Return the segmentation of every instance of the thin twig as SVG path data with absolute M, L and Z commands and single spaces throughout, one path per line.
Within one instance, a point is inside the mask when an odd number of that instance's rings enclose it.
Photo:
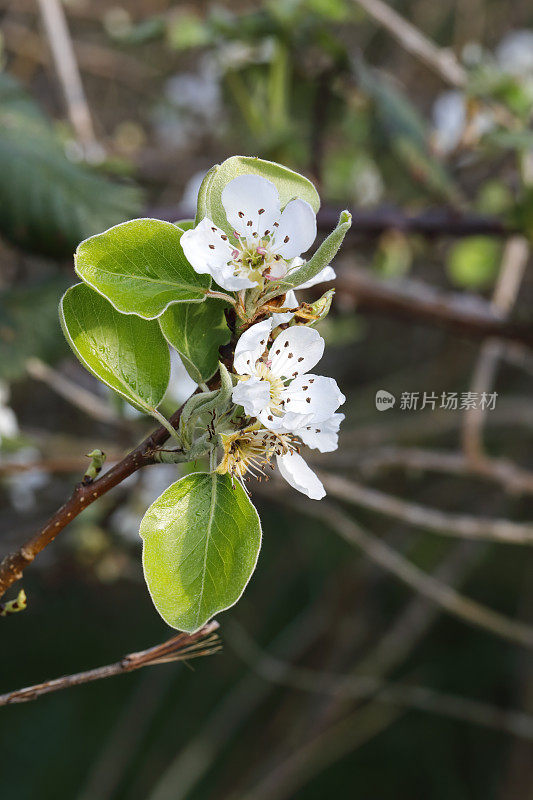
M 489 458 L 473 463 L 460 452 L 424 449 L 424 448 L 387 446 L 357 453 L 349 452 L 344 454 L 325 454 L 314 459 L 318 465 L 329 464 L 339 467 L 344 466 L 354 466 L 366 476 L 372 476 L 378 471 L 393 467 L 397 467 L 408 470 L 423 471 L 452 474 L 463 477 L 477 477 L 500 483 L 505 490 L 511 493 L 533 493 L 533 473 L 522 469 L 513 462 L 502 458 Z
M 399 519 L 408 524 L 449 536 L 516 544 L 533 544 L 533 525 L 516 523 L 505 519 L 480 518 L 466 515 L 451 514 L 404 500 L 339 476 L 321 471 L 318 474 L 328 492 L 334 496 L 351 504 L 364 507 L 393 518 Z
M 416 27 L 381 0 L 353 0 L 360 6 L 375 20 L 381 24 L 402 46 L 407 51 L 418 58 L 435 72 L 446 82 L 458 88 L 464 88 L 468 80 L 468 75 L 451 50 L 438 47 Z
M 114 663 L 94 669 L 66 676 L 0 695 L 0 706 L 30 701 L 46 694 L 101 679 L 123 674 L 148 666 L 182 660 L 186 660 L 211 654 L 220 649 L 219 639 L 215 632 L 219 626 L 216 621 L 211 621 L 194 634 L 181 633 L 161 644 L 139 652 L 131 653 Z
M 416 591 L 431 599 L 452 615 L 514 643 L 533 649 L 533 628 L 522 623 L 509 618 L 465 596 L 421 570 L 388 545 L 361 527 L 336 507 L 331 504 L 322 502 L 319 509 L 313 506 L 313 516 L 317 515 L 348 542 L 362 550 L 370 558 Z
M 514 236 L 507 241 L 500 268 L 498 279 L 495 287 L 491 304 L 496 313 L 506 319 L 516 301 L 529 257 L 529 243 L 524 237 Z M 500 361 L 504 354 L 505 347 L 502 341 L 490 339 L 483 343 L 474 371 L 470 388 L 472 392 L 489 393 L 495 381 Z M 465 455 L 473 464 L 483 464 L 486 458 L 483 445 L 483 429 L 486 416 L 485 409 L 475 407 L 467 411 L 462 429 L 462 444 Z
M 44 383 L 70 403 L 98 421 L 114 424 L 124 425 L 124 420 L 119 417 L 108 404 L 93 393 L 78 385 L 38 358 L 31 358 L 26 361 L 26 370 L 31 377 Z
M 302 691 L 328 694 L 332 696 L 360 700 L 376 694 L 379 701 L 436 713 L 501 731 L 533 741 L 533 716 L 515 709 L 504 709 L 468 698 L 441 692 L 430 687 L 407 684 L 390 683 L 374 675 L 355 675 L 334 673 L 294 665 L 271 655 L 258 646 L 243 628 L 232 622 L 229 640 L 234 650 L 255 672 L 268 681 Z
M 59 0 L 38 0 L 38 4 L 54 61 L 55 67 L 64 95 L 71 124 L 80 142 L 88 151 L 93 150 L 97 144 L 93 123 L 78 67 L 68 27 L 64 10 Z
M 351 545 L 363 551 L 367 557 L 414 590 L 436 603 L 444 610 L 462 620 L 509 641 L 533 649 L 533 627 L 511 619 L 461 594 L 451 587 L 420 569 L 387 544 L 362 527 L 344 513 L 335 505 L 326 501 L 311 504 L 290 499 L 290 508 L 321 520 Z M 263 484 L 258 484 L 258 490 L 283 504 L 288 504 L 287 495 L 283 490 L 279 491 L 277 485 L 275 494 Z

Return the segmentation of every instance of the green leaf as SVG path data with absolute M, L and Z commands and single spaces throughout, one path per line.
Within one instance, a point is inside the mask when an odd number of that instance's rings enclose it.
M 143 540 L 143 563 L 145 578 L 153 601 L 159 613 L 170 626 L 188 632 L 197 630 L 216 614 L 235 604 L 242 594 L 255 568 L 261 544 L 261 528 L 258 514 L 242 487 L 238 483 L 233 487 L 228 475 L 193 473 L 172 484 L 148 509 L 141 523 L 140 534 Z
M 173 224 L 178 227 L 183 231 L 189 230 L 195 227 L 195 220 L 191 219 L 185 219 L 179 220 L 174 222 Z
M 174 302 L 199 302 L 205 299 L 205 294 L 210 285 L 210 277 L 196 273 L 185 258 L 180 242 L 183 231 L 171 223 L 153 219 L 137 219 L 115 226 L 80 243 L 75 255 L 75 268 L 78 275 L 87 283 L 107 298 L 117 310 L 123 313 L 133 313 L 150 320 L 163 313 Z
M 133 315 L 125 315 L 118 313 L 107 300 L 84 284 L 78 284 L 67 290 L 60 303 L 60 318 L 64 333 L 76 356 L 90 372 L 133 405 L 148 413 L 153 413 L 165 394 L 170 376 L 170 358 L 168 346 L 156 321 L 148 321 Z
M 67 159 L 61 143 L 49 122 L 39 108 L 16 81 L 5 73 L 0 73 L 0 203 L 2 210 L 0 218 L 0 232 L 8 239 L 27 250 L 53 256 L 70 256 L 79 241 L 110 226 L 129 218 L 138 213 L 141 198 L 138 189 L 114 183 L 92 170 Z
M 340 213 L 339 221 L 336 227 L 332 232 L 324 241 L 312 257 L 298 269 L 282 281 L 281 286 L 289 288 L 295 288 L 309 280 L 319 273 L 322 269 L 330 264 L 338 251 L 346 234 L 350 228 L 352 223 L 352 218 L 350 213 L 346 210 Z
M 227 304 L 218 300 L 209 299 L 200 304 L 174 304 L 167 309 L 159 319 L 161 329 L 169 344 L 178 351 L 191 378 L 198 383 L 207 381 L 215 372 L 218 366 L 219 353 L 217 348 L 229 342 L 231 335 L 227 325 L 224 313 Z
M 28 359 L 34 357 L 52 363 L 68 353 L 57 319 L 57 309 L 58 299 L 68 286 L 67 278 L 58 276 L 24 287 L 18 287 L 0 291 L 0 379 L 11 381 L 23 377 L 26 371 L 25 364 Z
M 227 183 L 242 174 L 252 174 L 261 176 L 271 181 L 278 189 L 282 209 L 292 199 L 297 197 L 307 201 L 316 213 L 320 206 L 320 198 L 314 186 L 308 179 L 293 171 L 276 163 L 253 157 L 233 156 L 219 165 L 215 165 L 206 175 L 199 191 L 196 223 L 200 222 L 205 216 L 209 217 L 214 223 L 227 232 L 232 230 L 227 221 L 226 216 L 221 200 L 222 192 Z

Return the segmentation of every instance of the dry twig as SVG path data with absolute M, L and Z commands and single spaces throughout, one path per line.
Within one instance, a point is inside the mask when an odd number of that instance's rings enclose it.
M 481 518 L 465 515 L 451 514 L 435 509 L 419 505 L 365 486 L 339 476 L 320 471 L 318 474 L 328 492 L 334 496 L 351 504 L 364 507 L 385 515 L 399 519 L 408 524 L 449 536 L 466 538 L 478 540 L 517 544 L 533 544 L 533 525 L 521 524 L 504 519 L 495 519 Z
M 418 58 L 441 77 L 444 81 L 458 88 L 464 88 L 468 79 L 467 73 L 451 50 L 440 48 L 412 24 L 381 0 L 353 0 L 360 6 L 375 20 L 385 28 L 402 46 L 407 51 Z
M 0 695 L 0 706 L 4 706 L 34 700 L 43 695 L 60 690 L 133 671 L 143 667 L 191 659 L 215 653 L 220 649 L 219 639 L 215 632 L 219 626 L 216 621 L 211 621 L 193 634 L 180 633 L 163 643 L 143 651 L 128 654 L 117 662 L 98 668 L 66 676 Z
M 56 70 L 66 102 L 69 118 L 73 128 L 80 142 L 88 151 L 93 150 L 97 144 L 92 118 L 81 79 L 64 10 L 59 0 L 38 0 L 39 8 L 53 57 Z

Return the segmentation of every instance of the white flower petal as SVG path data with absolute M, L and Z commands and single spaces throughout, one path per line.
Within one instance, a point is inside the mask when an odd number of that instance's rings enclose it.
M 274 228 L 275 233 L 274 250 L 286 260 L 291 259 L 307 251 L 314 241 L 317 233 L 315 213 L 309 203 L 298 198 L 289 202 L 281 214 L 279 225 Z
M 238 405 L 243 406 L 245 412 L 248 416 L 255 417 L 270 403 L 270 385 L 268 381 L 261 380 L 255 376 L 251 376 L 248 380 L 239 381 L 233 390 L 232 395 L 233 401 Z
M 276 457 L 277 465 L 281 475 L 292 487 L 306 495 L 311 499 L 321 500 L 326 494 L 322 483 L 300 455 L 294 452 L 280 456 Z
M 345 402 L 345 396 L 341 393 L 335 380 L 327 377 L 309 374 L 296 377 L 283 392 L 282 398 L 285 402 L 284 411 L 299 414 L 310 414 L 313 421 L 318 422 L 326 420 Z
M 294 312 L 287 312 L 283 313 L 276 313 L 272 314 L 272 320 L 273 328 L 290 321 L 294 315 Z M 294 292 L 291 288 L 286 294 L 283 306 L 289 308 L 296 308 L 299 304 Z
M 269 358 L 272 362 L 271 369 L 274 374 L 288 378 L 302 373 L 314 367 L 322 357 L 324 349 L 324 340 L 315 329 L 303 326 L 292 326 L 278 335 L 270 349 Z
M 233 268 L 226 265 L 219 268 L 213 268 L 210 272 L 215 282 L 221 287 L 229 291 L 238 291 L 254 287 L 258 284 L 246 277 L 242 276 L 235 276 L 233 273 Z
M 240 236 L 251 237 L 256 232 L 262 238 L 266 231 L 272 231 L 274 223 L 278 221 L 281 213 L 279 195 L 275 185 L 268 180 L 257 175 L 245 174 L 238 177 L 231 181 L 224 187 L 221 198 L 229 224 Z
M 312 424 L 312 419 L 303 427 L 294 431 L 306 446 L 318 450 L 322 453 L 331 452 L 337 449 L 338 445 L 338 433 L 341 423 L 344 419 L 345 415 L 340 413 L 336 413 L 327 419 L 321 422 Z
M 249 374 L 253 374 L 256 362 L 261 356 L 265 350 L 270 332 L 272 328 L 272 320 L 269 318 L 248 328 L 241 336 L 238 341 L 235 349 L 234 366 L 235 371 L 240 375 Z
M 296 288 L 301 289 L 305 289 L 310 288 L 315 285 L 323 282 L 335 280 L 336 274 L 334 270 L 331 266 L 326 266 L 318 273 L 314 277 L 302 284 L 301 284 Z
M 205 217 L 196 227 L 185 232 L 182 236 L 180 242 L 187 259 L 195 271 L 200 274 L 213 274 L 213 268 L 219 269 L 223 266 L 227 266 L 227 262 L 232 260 L 232 247 L 226 234 L 212 222 L 209 218 Z
M 232 263 L 232 247 L 229 242 L 227 235 L 206 216 L 196 227 L 185 232 L 182 236 L 180 241 L 185 255 L 195 271 L 200 274 L 210 274 L 219 286 L 230 291 L 236 291 L 253 287 L 255 283 L 244 277 L 234 275 L 234 267 Z
M 286 430 L 284 424 L 284 416 L 277 416 L 270 407 L 266 407 L 256 415 L 263 426 L 269 430 L 276 431 Z

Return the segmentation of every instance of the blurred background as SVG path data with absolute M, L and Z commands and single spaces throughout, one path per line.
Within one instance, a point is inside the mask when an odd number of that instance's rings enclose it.
M 124 220 L 144 215 L 174 220 L 194 215 L 198 184 L 210 165 L 238 152 L 280 161 L 314 179 L 324 200 L 318 228 L 329 231 L 340 208 L 351 208 L 355 224 L 336 262 L 338 277 L 332 313 L 319 327 L 328 344 L 323 370 L 337 379 L 348 398 L 338 452 L 313 458 L 326 477 L 330 505 L 303 502 L 274 483 L 251 488 L 263 520 L 264 540 L 258 568 L 239 604 L 220 618 L 223 651 L 187 664 L 160 665 L 0 710 L 0 797 L 4 800 L 246 800 L 351 796 L 384 800 L 509 800 L 533 798 L 533 614 L 531 496 L 533 492 L 533 319 L 529 242 L 533 229 L 533 10 L 519 0 L 402 0 L 389 7 L 377 0 L 283 0 L 219 3 L 154 0 L 0 0 L 0 548 L 2 556 L 25 541 L 66 498 L 87 467 L 86 452 L 102 447 L 112 464 L 154 426 L 85 373 L 63 340 L 57 316 L 57 300 L 75 278 L 71 256 L 79 240 Z M 138 526 L 146 506 L 180 474 L 173 466 L 145 468 L 86 510 L 28 570 L 23 582 L 29 601 L 26 612 L 0 619 L 0 692 L 102 664 L 164 640 L 170 633 L 156 613 L 143 583 Z M 194 388 L 176 363 L 164 410 L 172 412 Z M 380 411 L 374 398 L 381 389 L 395 396 L 394 407 Z

